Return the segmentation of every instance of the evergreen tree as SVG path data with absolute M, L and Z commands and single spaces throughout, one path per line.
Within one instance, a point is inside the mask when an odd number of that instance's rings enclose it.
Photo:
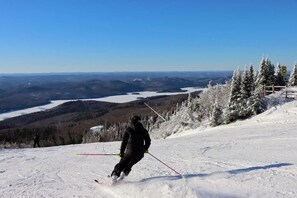
M 289 82 L 288 81 L 289 86 L 297 86 L 297 65 L 296 63 L 293 67 L 293 68 L 290 75 Z
M 211 126 L 215 127 L 216 126 L 220 125 L 222 122 L 222 111 L 220 107 L 217 102 L 216 102 L 213 109 L 211 119 Z
M 253 83 L 254 76 L 253 78 L 254 73 L 252 68 L 251 68 L 248 70 L 246 66 L 242 74 L 241 83 L 241 91 L 240 89 L 241 95 L 240 106 L 239 117 L 242 118 L 246 118 L 250 116 L 250 113 L 248 109 L 249 101 L 250 98 L 252 94 L 252 90 L 254 89 L 254 81 Z
M 260 66 L 259 72 L 256 83 L 257 87 L 259 85 L 273 85 L 275 80 L 274 79 L 274 66 L 271 62 L 267 57 L 265 58 L 263 57 L 261 61 Z
M 249 97 L 246 102 L 246 104 L 245 113 L 246 117 L 251 117 L 249 116 L 253 115 L 253 112 L 251 107 L 253 103 L 253 95 L 255 91 L 255 81 L 256 77 L 255 72 L 252 65 L 250 65 L 249 72 L 250 89 L 250 93 Z
M 268 58 L 267 57 L 266 63 L 267 61 L 267 71 L 268 69 L 267 74 L 267 80 L 266 84 L 267 83 L 266 85 L 274 85 L 275 81 L 275 77 L 274 75 L 275 71 L 275 67 L 274 66 Z
M 234 71 L 231 83 L 231 88 L 228 105 L 226 119 L 224 120 L 228 123 L 232 122 L 238 119 L 241 106 L 240 104 L 241 96 L 241 79 L 240 70 L 238 69 Z
M 279 62 L 278 62 L 276 67 L 274 77 L 275 75 L 275 81 L 274 85 L 279 86 L 283 86 L 285 85 L 285 81 L 283 75 L 282 76 L 281 66 Z
M 264 86 L 260 85 L 252 92 L 252 96 L 251 96 L 249 101 L 248 112 L 252 115 L 256 115 L 264 111 L 265 107 L 263 99 L 263 87 Z
M 246 100 L 247 99 L 251 96 L 251 77 L 249 72 L 246 67 L 245 68 L 242 75 L 241 84 L 241 94 L 242 98 Z
M 196 119 L 194 113 L 195 111 L 199 111 L 199 104 L 194 99 L 191 94 L 190 92 L 188 95 L 188 100 L 187 98 L 186 104 L 188 116 L 190 119 L 190 121 L 195 121 Z
M 247 111 L 250 116 L 252 115 L 256 115 L 260 113 L 264 110 L 264 104 L 263 99 L 264 95 L 263 91 L 264 89 L 264 85 L 273 85 L 274 83 L 274 72 L 271 71 L 274 70 L 274 67 L 268 59 L 263 57 L 261 61 L 260 66 L 259 72 L 256 78 L 256 81 L 253 80 L 254 84 L 251 85 L 252 88 L 251 95 L 247 103 Z M 250 67 L 250 73 L 254 73 L 251 70 L 254 70 Z M 253 76 L 252 74 L 251 77 Z
M 255 89 L 255 83 L 256 75 L 254 69 L 252 65 L 250 65 L 249 72 L 250 83 L 250 87 L 251 95 L 252 93 Z

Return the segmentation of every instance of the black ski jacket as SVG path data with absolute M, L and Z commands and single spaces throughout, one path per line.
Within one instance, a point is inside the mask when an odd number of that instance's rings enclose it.
M 127 127 L 126 131 L 125 131 L 121 145 L 120 152 L 122 156 L 128 157 L 134 155 L 142 155 L 143 157 L 144 152 L 148 149 L 151 143 L 151 140 L 147 130 L 145 129 L 141 123 L 137 121 L 132 121 L 131 126 Z

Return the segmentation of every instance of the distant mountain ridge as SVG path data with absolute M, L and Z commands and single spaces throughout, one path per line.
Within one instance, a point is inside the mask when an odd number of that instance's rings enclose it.
M 168 92 L 183 91 L 179 88 L 186 87 L 205 87 L 211 80 L 214 83 L 223 83 L 231 77 L 231 73 L 226 72 L 194 73 L 189 72 L 155 73 L 151 73 L 108 73 L 76 75 L 43 75 L 39 76 L 34 75 L 14 76 L 0 76 L 0 113 L 3 113 L 16 110 L 47 104 L 52 100 L 61 100 L 78 99 L 97 98 L 115 95 L 125 94 L 128 92 L 147 91 Z M 196 73 L 198 77 L 194 77 Z

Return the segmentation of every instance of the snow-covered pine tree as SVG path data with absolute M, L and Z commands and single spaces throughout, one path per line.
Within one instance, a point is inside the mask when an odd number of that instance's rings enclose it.
M 249 113 L 250 111 L 251 115 L 256 115 L 264 111 L 265 109 L 265 107 L 263 99 L 263 87 L 262 85 L 258 85 L 254 91 L 252 92 L 252 96 L 251 96 L 249 101 L 250 105 L 248 107 L 248 111 Z
M 220 125 L 222 122 L 222 112 L 221 108 L 218 104 L 217 101 L 214 105 L 211 118 L 211 122 L 210 125 L 214 127 Z
M 256 83 L 257 87 L 259 85 L 273 85 L 274 83 L 274 66 L 271 62 L 267 57 L 263 57 L 261 61 L 260 66 L 259 72 Z
M 146 128 L 148 131 L 152 131 L 154 129 L 154 125 L 156 121 L 154 116 L 150 116 L 146 121 Z
M 249 71 L 248 72 L 247 67 L 245 67 L 245 68 L 242 75 L 241 82 L 241 88 L 240 93 L 241 91 L 241 97 L 240 102 L 239 100 L 240 106 L 239 117 L 244 119 L 245 118 L 249 117 L 247 109 L 247 104 L 249 97 L 250 99 L 251 93 L 251 79 Z
M 254 69 L 252 65 L 250 65 L 249 70 L 250 85 L 251 96 L 252 94 L 252 93 L 255 89 L 255 83 L 256 75 Z
M 175 110 L 170 113 L 167 115 L 162 115 L 166 119 L 165 123 L 162 119 L 162 122 L 159 117 L 154 117 L 154 121 L 155 120 L 150 128 L 150 132 L 152 137 L 157 138 L 165 138 L 173 134 L 186 130 L 194 128 L 199 126 L 199 122 L 198 115 L 196 114 L 200 113 L 199 108 L 198 98 L 194 98 L 191 94 L 189 94 L 188 99 L 177 105 Z
M 239 114 L 241 107 L 240 101 L 241 99 L 241 79 L 240 70 L 238 69 L 236 69 L 233 73 L 231 84 L 231 88 L 228 105 L 226 115 L 225 122 L 228 123 L 232 122 L 238 119 L 239 118 Z
M 199 105 L 197 101 L 195 100 L 194 99 L 191 94 L 190 92 L 188 95 L 187 103 L 186 101 L 187 104 L 186 104 L 188 111 L 187 109 L 188 117 L 191 119 L 188 121 L 193 122 L 197 121 L 197 117 L 196 116 L 195 117 L 196 113 L 194 113 L 199 111 Z
M 274 77 L 275 69 L 274 63 L 273 65 L 269 59 L 268 62 L 268 76 L 267 81 L 268 85 L 274 85 L 275 81 L 275 75 Z
M 276 67 L 274 77 L 275 75 L 275 81 L 274 85 L 279 86 L 283 86 L 285 85 L 285 81 L 283 76 L 282 75 L 281 66 L 279 62 L 278 62 Z
M 293 68 L 291 72 L 290 77 L 288 82 L 289 86 L 297 86 L 297 62 L 293 67 Z
M 255 89 L 251 92 L 251 96 L 248 101 L 248 106 L 247 111 L 252 115 L 256 115 L 264 111 L 265 106 L 263 101 L 264 93 L 263 93 L 265 84 L 266 85 L 273 85 L 274 83 L 274 67 L 271 63 L 271 61 L 267 58 L 263 57 L 261 61 L 259 70 L 255 83 Z
M 223 86 L 224 85 L 216 85 L 212 86 L 209 82 L 208 88 L 201 93 L 198 100 L 199 102 L 199 107 L 198 118 L 205 119 L 205 118 L 210 120 L 212 115 L 213 108 L 216 101 L 223 107 L 221 108 L 225 108 L 228 100 L 228 95 L 226 96 L 225 92 L 229 93 L 229 89 L 227 89 L 227 85 Z
M 249 116 L 253 115 L 252 109 L 251 107 L 253 103 L 253 96 L 255 89 L 255 81 L 256 77 L 254 69 L 252 65 L 250 65 L 249 69 L 249 73 L 250 89 L 250 93 L 249 97 L 246 102 L 245 111 L 247 117 L 251 117 Z
M 211 84 L 210 82 L 207 87 L 199 96 L 199 102 L 200 108 L 198 114 L 199 112 L 199 116 L 198 116 L 200 120 L 206 117 L 210 117 L 213 107 L 214 103 L 216 99 L 214 96 L 213 90 L 214 88 Z

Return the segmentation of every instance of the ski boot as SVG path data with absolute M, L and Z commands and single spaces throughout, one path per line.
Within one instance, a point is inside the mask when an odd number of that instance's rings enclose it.
M 112 181 L 112 185 L 116 184 L 118 180 L 119 176 L 118 177 L 119 173 L 118 175 L 117 171 L 113 171 L 110 177 L 111 177 Z
M 120 177 L 119 176 L 118 181 L 120 181 L 124 179 L 127 175 L 123 172 L 121 172 Z

